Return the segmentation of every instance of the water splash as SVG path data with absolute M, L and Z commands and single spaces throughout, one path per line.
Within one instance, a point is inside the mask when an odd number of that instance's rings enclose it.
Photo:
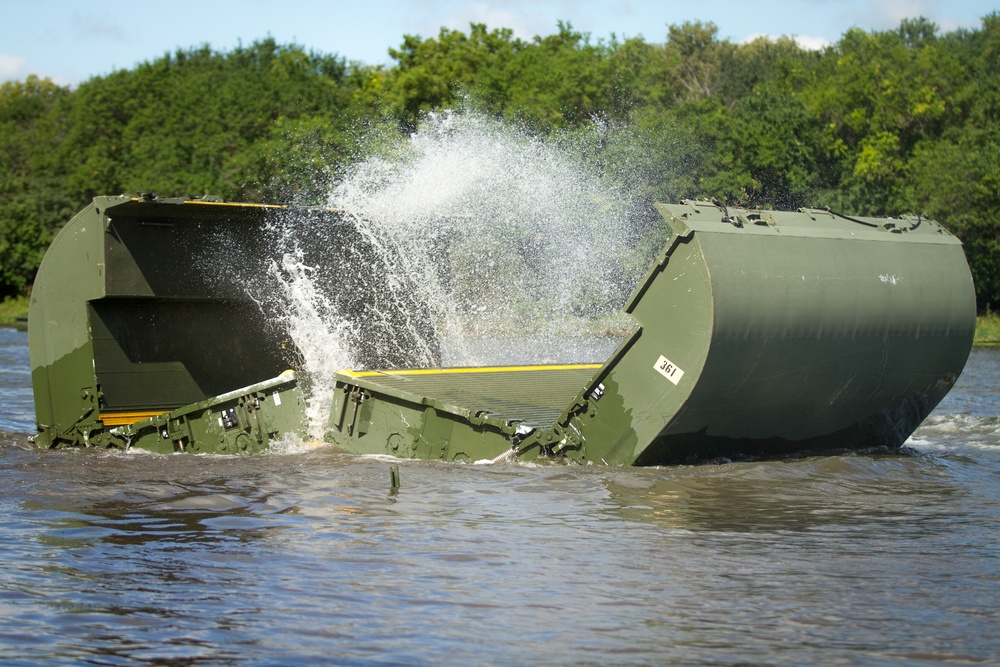
M 601 361 L 617 342 L 612 340 L 595 352 L 592 340 L 599 328 L 623 328 L 614 316 L 638 278 L 635 245 L 634 198 L 584 165 L 572 141 L 542 138 L 474 113 L 430 114 L 417 131 L 391 150 L 361 161 L 330 189 L 328 205 L 341 211 L 336 223 L 321 229 L 292 216 L 281 225 L 278 244 L 285 250 L 269 272 L 271 295 L 279 295 L 281 318 L 301 353 L 303 368 L 311 379 L 315 417 L 319 421 L 329 405 L 333 371 L 342 368 Z
M 272 259 L 268 274 L 277 291 L 276 296 L 284 306 L 279 312 L 280 321 L 296 346 L 301 357 L 301 364 L 306 373 L 303 377 L 306 391 L 310 398 L 306 407 L 308 430 L 314 437 L 321 435 L 333 400 L 333 375 L 340 369 L 354 365 L 349 343 L 351 322 L 343 317 L 314 279 L 316 269 L 305 264 L 301 250 L 283 253 L 279 261 Z
M 572 333 L 581 318 L 593 320 L 617 311 L 637 277 L 625 270 L 626 260 L 633 251 L 635 228 L 631 215 L 635 205 L 629 196 L 585 167 L 567 142 L 539 138 L 514 127 L 471 113 L 431 115 L 394 159 L 374 158 L 362 163 L 332 189 L 330 204 L 356 213 L 360 231 L 404 261 L 400 271 L 415 278 L 441 329 L 460 332 L 459 339 L 481 333 Z

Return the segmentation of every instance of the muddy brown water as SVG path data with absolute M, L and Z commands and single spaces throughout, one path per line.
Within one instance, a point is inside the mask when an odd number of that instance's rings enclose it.
M 400 665 L 904 665 L 1000 664 L 1000 349 L 975 349 L 959 384 L 898 454 L 843 454 L 653 469 L 537 465 L 463 465 L 353 457 L 328 447 L 240 457 L 34 450 L 26 442 L 33 420 L 25 333 L 0 330 L 0 665 L 276 665 L 295 664 Z M 399 465 L 401 487 L 391 491 L 389 466 Z

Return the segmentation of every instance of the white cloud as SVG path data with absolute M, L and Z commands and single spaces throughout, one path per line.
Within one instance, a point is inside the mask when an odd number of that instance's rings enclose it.
M 8 81 L 23 81 L 30 75 L 35 75 L 43 79 L 47 78 L 57 85 L 62 86 L 74 86 L 76 82 L 65 76 L 59 74 L 53 75 L 38 71 L 25 56 L 0 54 L 0 83 Z
M 26 58 L 22 56 L 4 54 L 0 53 L 0 81 L 4 81 L 22 78 L 26 73 L 27 66 L 28 62 Z
M 791 37 L 802 49 L 809 50 L 821 50 L 830 45 L 830 41 L 824 38 L 810 36 L 792 35 Z M 763 38 L 772 41 L 776 41 L 780 37 L 775 35 L 760 33 L 754 33 L 739 42 L 744 44 L 749 43 L 759 38 Z
M 831 42 L 825 38 L 799 35 L 794 35 L 793 38 L 801 48 L 808 50 L 818 51 L 830 46 Z

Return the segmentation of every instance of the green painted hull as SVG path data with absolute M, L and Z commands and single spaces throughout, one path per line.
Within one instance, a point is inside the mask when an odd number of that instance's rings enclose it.
M 899 447 L 955 383 L 967 359 L 975 328 L 974 288 L 960 242 L 936 222 L 919 219 L 850 219 L 823 211 L 772 212 L 725 209 L 703 201 L 657 207 L 673 234 L 625 307 L 635 326 L 611 357 L 580 365 L 476 369 L 428 369 L 338 373 L 324 439 L 354 453 L 453 461 L 505 461 L 556 458 L 596 464 L 657 465 L 734 454 L 776 454 L 814 449 Z M 255 452 L 282 438 L 306 438 L 305 402 L 297 374 L 279 374 L 296 363 L 288 344 L 266 326 L 266 316 L 237 291 L 177 270 L 219 252 L 219 228 L 252 230 L 281 208 L 201 202 L 99 198 L 61 232 L 43 262 L 32 296 L 29 336 L 40 445 L 138 447 L 154 451 Z M 242 250 L 259 262 L 268 249 L 248 241 Z M 300 212 L 296 215 L 331 216 L 330 211 Z

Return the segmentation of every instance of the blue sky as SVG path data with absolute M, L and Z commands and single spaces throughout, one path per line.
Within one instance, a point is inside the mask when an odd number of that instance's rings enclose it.
M 352 61 L 392 65 L 387 49 L 398 46 L 404 34 L 435 36 L 442 27 L 467 30 L 470 22 L 486 23 L 490 28 L 509 27 L 521 38 L 554 33 L 558 19 L 570 22 L 574 28 L 598 38 L 643 36 L 649 42 L 663 43 L 668 24 L 694 20 L 716 23 L 721 37 L 741 42 L 759 35 L 794 35 L 805 45 L 817 47 L 834 42 L 848 29 L 881 30 L 897 27 L 901 19 L 926 16 L 944 31 L 980 27 L 980 18 L 998 9 L 994 2 L 981 0 L 781 0 L 772 2 L 747 0 L 533 0 L 362 0 L 340 1 L 299 0 L 172 0 L 168 2 L 101 0 L 0 0 L 0 81 L 24 79 L 29 73 L 47 77 L 69 86 L 185 48 L 206 44 L 221 51 L 271 35 L 280 43 L 296 43 L 322 53 L 336 53 Z

